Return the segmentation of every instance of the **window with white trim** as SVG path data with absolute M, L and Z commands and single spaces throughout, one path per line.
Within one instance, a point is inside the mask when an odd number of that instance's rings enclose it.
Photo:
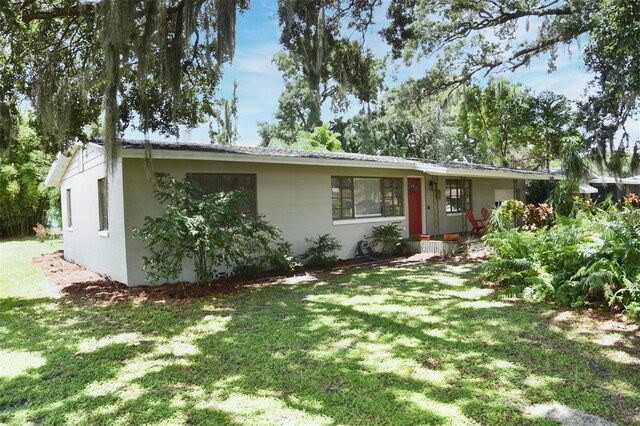
M 109 229 L 108 210 L 108 186 L 106 177 L 98 180 L 98 196 L 99 218 L 99 231 L 105 231 Z
M 72 227 L 72 212 L 71 193 L 71 189 L 67 187 L 66 192 L 66 215 L 67 227 L 70 228 Z
M 331 180 L 332 184 L 332 216 L 334 220 L 379 217 L 403 216 L 403 178 L 387 178 L 353 177 L 333 176 Z
M 471 181 L 467 179 L 445 179 L 445 213 L 463 213 L 468 208 L 472 208 L 471 199 Z
M 187 179 L 197 184 L 204 195 L 222 192 L 241 191 L 249 195 L 249 199 L 247 205 L 242 212 L 248 216 L 257 217 L 257 203 L 256 174 L 225 174 L 203 173 L 186 173 Z

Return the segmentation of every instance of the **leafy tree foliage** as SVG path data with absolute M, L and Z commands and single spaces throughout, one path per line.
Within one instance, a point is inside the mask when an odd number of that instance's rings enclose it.
M 630 145 L 640 143 L 631 139 L 625 131 L 621 143 L 615 142 L 615 135 L 632 115 L 638 112 L 638 102 L 640 91 L 640 51 L 637 47 L 637 41 L 640 37 L 640 4 L 635 0 L 590 0 L 572 1 L 518 0 L 496 1 L 456 0 L 443 1 L 431 0 L 396 0 L 391 2 L 387 13 L 391 23 L 383 32 L 395 58 L 403 57 L 409 61 L 416 57 L 438 54 L 436 65 L 428 71 L 422 81 L 423 93 L 429 95 L 461 86 L 493 72 L 513 71 L 530 63 L 533 58 L 547 53 L 550 57 L 549 66 L 554 69 L 558 49 L 563 46 L 570 47 L 572 43 L 579 43 L 582 36 L 588 37 L 584 64 L 597 76 L 590 84 L 591 94 L 581 105 L 582 122 L 589 135 L 586 146 L 594 148 L 595 158 L 609 169 L 619 170 L 617 158 L 631 151 Z M 522 41 L 519 28 L 535 25 L 536 36 Z M 640 160 L 635 160 L 632 164 L 640 164 Z
M 83 128 L 104 116 L 104 130 L 108 159 L 114 158 L 118 145 L 116 139 L 128 126 L 133 125 L 143 132 L 153 131 L 169 135 L 178 135 L 178 125 L 194 126 L 214 111 L 214 92 L 220 80 L 222 65 L 233 57 L 236 13 L 248 8 L 248 0 L 134 0 L 130 1 L 104 0 L 93 2 L 78 0 L 23 0 L 0 3 L 0 51 L 2 128 L 1 141 L 4 146 L 15 140 L 16 108 L 26 98 L 35 111 L 33 123 L 47 147 L 53 151 L 64 150 L 71 139 L 86 140 Z
M 298 132 L 293 143 L 289 144 L 280 139 L 272 139 L 268 146 L 269 148 L 298 150 L 305 151 L 342 151 L 339 133 L 330 131 L 326 124 L 322 124 L 314 129 L 313 132 L 309 132 L 302 130 Z
M 532 110 L 530 115 L 532 127 L 531 137 L 533 146 L 532 157 L 538 164 L 531 164 L 534 169 L 543 169 L 549 171 L 551 167 L 551 161 L 560 158 L 564 142 L 571 136 L 576 137 L 578 133 L 576 126 L 576 118 L 568 99 L 564 96 L 548 91 L 544 91 L 538 95 L 531 98 Z
M 630 174 L 637 174 L 640 170 L 639 139 L 632 140 L 625 125 L 630 117 L 637 115 L 640 107 L 640 49 L 637 44 L 640 39 L 640 2 L 633 0 L 606 0 L 597 2 L 598 7 L 589 20 L 591 28 L 589 42 L 585 51 L 585 62 L 587 69 L 594 73 L 595 77 L 590 86 L 592 90 L 580 105 L 580 109 L 584 124 L 588 132 L 588 141 L 595 161 L 600 168 L 620 174 L 625 163 L 630 164 Z M 616 134 L 622 131 L 622 137 L 617 145 Z M 630 156 L 629 162 L 624 160 Z
M 217 131 L 214 131 L 210 121 L 209 128 L 210 140 L 215 143 L 223 145 L 230 145 L 234 144 L 238 137 L 237 122 L 238 107 L 237 88 L 237 82 L 234 81 L 233 92 L 230 100 L 223 98 L 216 101 L 220 108 L 212 113 L 217 125 Z
M 459 121 L 464 135 L 468 140 L 476 153 L 476 161 L 483 163 L 493 163 L 503 166 L 522 166 L 526 159 L 526 149 L 532 134 L 532 111 L 530 107 L 532 96 L 527 89 L 518 84 L 512 84 L 503 79 L 491 79 L 485 88 L 473 86 L 464 89 L 464 98 L 460 106 Z
M 59 210 L 59 190 L 44 187 L 43 182 L 52 160 L 52 156 L 43 152 L 40 141 L 34 130 L 25 125 L 21 125 L 17 130 L 17 140 L 11 150 L 6 150 L 0 153 L 0 207 L 0 235 L 12 237 L 32 234 L 32 228 L 38 223 L 45 223 L 46 216 L 49 209 Z
M 491 79 L 484 88 L 475 85 L 463 87 L 458 118 L 464 136 L 473 150 L 476 162 L 506 166 L 549 170 L 552 161 L 560 158 L 564 143 L 569 137 L 577 138 L 579 134 L 576 128 L 575 115 L 567 98 L 549 91 L 536 94 L 527 87 L 520 84 L 511 83 L 504 79 Z
M 363 110 L 349 121 L 344 127 L 344 146 L 346 151 L 363 153 L 410 157 L 442 161 L 466 158 L 471 154 L 460 137 L 460 131 L 456 121 L 457 101 L 448 101 L 444 98 L 417 103 L 412 100 L 417 92 L 416 81 L 410 80 L 397 87 L 387 89 L 383 94 L 379 104 L 376 108 Z
M 297 72 L 304 76 L 307 81 L 313 97 L 314 107 L 310 115 L 312 121 L 308 124 L 314 126 L 319 124 L 321 100 L 341 90 L 354 94 L 360 101 L 369 102 L 374 99 L 381 79 L 373 72 L 376 61 L 371 51 L 365 49 L 362 40 L 353 40 L 340 36 L 345 28 L 364 36 L 369 26 L 373 21 L 374 8 L 380 5 L 380 0 L 359 0 L 355 1 L 327 0 L 304 0 L 298 1 L 278 0 L 278 13 L 281 30 L 280 41 L 283 47 L 291 56 Z M 337 81 L 339 85 L 329 83 L 331 79 Z
M 269 224 L 260 217 L 253 218 L 241 213 L 247 202 L 246 195 L 239 191 L 203 195 L 196 184 L 188 180 L 179 181 L 166 174 L 157 173 L 155 181 L 157 186 L 154 190 L 155 197 L 166 206 L 162 216 L 155 218 L 147 217 L 143 226 L 135 230 L 135 235 L 145 241 L 150 256 L 143 258 L 143 268 L 151 281 L 177 278 L 182 271 L 184 259 L 193 259 L 198 280 L 209 281 L 214 279 L 218 268 L 232 268 L 238 265 L 251 264 L 257 256 L 272 252 L 272 247 L 281 243 L 281 233 L 277 228 Z
M 332 113 L 345 112 L 349 105 L 349 95 L 366 104 L 375 101 L 384 76 L 384 62 L 376 59 L 372 51 L 364 47 L 364 38 L 369 26 L 373 21 L 374 9 L 380 5 L 380 0 L 360 0 L 347 2 L 339 0 L 303 0 L 299 1 L 279 0 L 278 11 L 281 33 L 280 42 L 284 50 L 273 57 L 285 81 L 285 88 L 279 100 L 275 124 L 260 123 L 260 134 L 265 147 L 274 138 L 290 142 L 299 130 L 309 131 L 322 124 L 322 107 L 330 100 Z M 362 38 L 354 40 L 344 33 L 359 34 Z

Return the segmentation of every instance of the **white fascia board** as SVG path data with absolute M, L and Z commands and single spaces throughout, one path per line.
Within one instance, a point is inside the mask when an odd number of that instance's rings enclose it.
M 588 181 L 589 183 L 602 184 L 613 184 L 618 182 L 615 178 L 611 177 L 596 177 L 598 178 L 593 178 Z
M 523 172 L 521 173 L 511 171 L 491 170 L 470 169 L 458 168 L 448 168 L 442 167 L 431 166 L 423 168 L 423 171 L 427 174 L 449 176 L 485 178 L 503 178 L 510 179 L 533 180 L 557 180 L 564 179 L 564 176 L 553 175 L 549 174 L 540 174 Z
M 323 166 L 370 168 L 392 169 L 415 170 L 420 170 L 415 163 L 403 163 L 381 162 L 357 160 L 323 159 L 298 157 L 278 156 L 267 156 L 247 154 L 224 153 L 201 151 L 185 151 L 163 150 L 154 148 L 152 154 L 154 160 L 168 159 L 177 160 L 194 160 L 217 161 L 281 164 Z M 122 158 L 145 158 L 144 150 L 140 149 L 123 149 L 120 151 Z
M 596 184 L 617 184 L 636 185 L 640 185 L 640 178 L 637 177 L 627 178 L 603 177 L 599 177 L 595 178 L 589 179 L 589 183 Z
M 45 186 L 50 187 L 59 187 L 59 180 L 58 171 L 60 167 L 60 163 L 62 160 L 62 156 L 60 152 L 58 152 L 52 164 L 49 169 L 46 177 L 44 181 Z
M 73 145 L 70 152 L 68 156 L 64 155 L 60 152 L 57 153 L 56 157 L 49 170 L 46 177 L 44 182 L 45 186 L 50 187 L 60 187 L 61 185 L 62 179 L 75 153 L 79 148 L 81 144 L 78 142 Z
M 621 179 L 621 181 L 623 184 L 632 185 L 640 185 L 640 178 L 636 177 L 631 177 L 633 178 L 627 178 Z

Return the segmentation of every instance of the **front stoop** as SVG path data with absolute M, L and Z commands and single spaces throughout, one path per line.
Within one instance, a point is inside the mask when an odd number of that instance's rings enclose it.
M 424 240 L 420 241 L 412 240 L 407 240 L 406 243 L 408 251 L 413 254 L 422 253 L 434 254 L 447 256 L 461 254 L 466 251 L 469 252 L 474 252 L 480 250 L 484 250 L 485 246 L 477 237 L 469 237 L 463 236 L 459 241 L 445 241 L 437 239 L 433 240 Z

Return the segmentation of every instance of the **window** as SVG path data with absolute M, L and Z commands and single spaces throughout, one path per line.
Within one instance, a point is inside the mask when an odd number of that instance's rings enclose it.
M 72 227 L 72 219 L 71 198 L 71 189 L 69 188 L 67 189 L 66 190 L 66 213 L 67 227 L 70 228 Z
M 236 190 L 245 192 L 250 195 L 250 200 L 243 212 L 249 216 L 255 217 L 257 213 L 256 186 L 256 175 L 252 174 L 223 174 L 201 173 L 187 173 L 187 179 L 198 184 L 201 190 L 203 195 L 221 192 L 228 192 Z
M 471 181 L 464 179 L 446 179 L 445 184 L 446 204 L 445 209 L 446 213 L 463 213 L 468 208 L 472 208 L 471 203 Z
M 98 179 L 98 194 L 99 216 L 99 231 L 109 230 L 108 215 L 108 193 L 107 182 L 106 178 Z
M 498 207 L 503 201 L 516 198 L 513 189 L 496 189 L 495 192 L 495 206 Z
M 332 179 L 332 217 L 337 220 L 344 219 L 375 217 L 398 216 L 403 215 L 403 178 L 376 178 L 354 177 L 334 177 Z

